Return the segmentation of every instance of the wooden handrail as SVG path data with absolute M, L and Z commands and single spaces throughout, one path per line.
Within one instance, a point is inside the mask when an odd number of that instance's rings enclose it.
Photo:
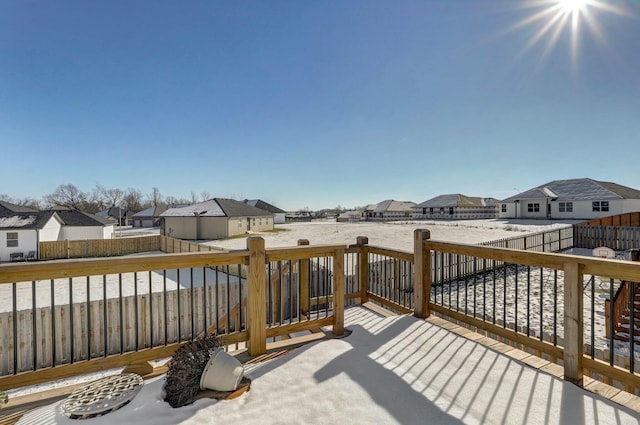
M 226 253 L 206 252 L 171 254 L 159 254 L 112 258 L 65 260 L 58 260 L 30 263 L 8 264 L 0 264 L 0 283 L 7 283 L 66 278 L 114 274 L 133 272 L 177 269 L 181 268 L 210 267 L 235 264 L 244 264 L 250 253 L 246 250 L 239 250 Z

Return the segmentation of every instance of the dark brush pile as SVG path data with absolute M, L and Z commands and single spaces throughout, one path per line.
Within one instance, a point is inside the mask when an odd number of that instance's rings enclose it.
M 211 356 L 216 348 L 220 347 L 220 342 L 216 334 L 205 336 L 186 343 L 177 350 L 170 361 L 165 383 L 164 387 L 165 395 L 164 400 L 174 408 L 184 406 L 193 403 L 197 394 L 200 392 L 200 382 L 201 376 Z

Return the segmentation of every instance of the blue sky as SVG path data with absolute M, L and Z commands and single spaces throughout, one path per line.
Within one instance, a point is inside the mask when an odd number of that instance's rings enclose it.
M 107 188 L 136 188 L 149 195 L 156 186 L 164 196 L 186 197 L 205 191 L 216 197 L 260 198 L 286 209 L 365 205 L 387 199 L 421 202 L 440 194 L 450 193 L 503 198 L 554 179 L 588 177 L 640 188 L 640 3 L 630 0 L 600 1 L 600 6 L 615 6 L 618 14 L 590 4 L 581 13 L 574 46 L 570 21 L 554 26 L 529 47 L 553 15 L 513 29 L 516 24 L 558 3 L 505 0 L 193 1 L 36 1 L 0 0 L 0 142 L 2 157 L 0 195 L 39 198 L 68 183 L 90 192 L 98 183 Z M 599 30 L 595 32 L 584 17 L 588 15 Z

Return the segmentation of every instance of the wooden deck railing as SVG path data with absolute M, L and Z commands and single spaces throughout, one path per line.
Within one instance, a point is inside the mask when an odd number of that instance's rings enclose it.
M 225 344 L 245 344 L 251 356 L 264 353 L 268 339 L 281 338 L 299 331 L 331 326 L 337 335 L 344 331 L 343 308 L 350 303 L 373 301 L 397 311 L 423 317 L 435 313 L 530 350 L 543 357 L 563 364 L 567 380 L 580 384 L 585 370 L 603 376 L 605 381 L 623 383 L 629 391 L 640 387 L 640 375 L 633 355 L 625 357 L 604 334 L 604 325 L 597 322 L 605 295 L 613 295 L 621 280 L 640 281 L 640 265 L 623 261 L 433 241 L 425 229 L 414 233 L 414 249 L 412 253 L 368 245 L 367 237 L 359 237 L 355 245 L 310 246 L 302 240 L 297 247 L 266 249 L 261 238 L 248 238 L 247 249 L 222 253 L 206 252 L 0 265 L 0 306 L 11 306 L 8 312 L 0 314 L 0 334 L 3 350 L 0 354 L 0 390 L 171 356 L 181 343 L 206 331 L 218 331 Z M 75 294 L 71 298 L 64 296 L 65 291 Z M 633 341 L 627 350 L 634 353 Z
M 219 332 L 225 345 L 245 344 L 251 356 L 265 353 L 267 340 L 281 337 L 291 333 L 331 326 L 337 336 L 344 331 L 345 279 L 345 245 L 311 246 L 266 250 L 262 238 L 249 238 L 247 249 L 223 253 L 206 252 L 93 259 L 68 260 L 0 265 L 0 391 L 106 369 L 122 367 L 168 357 L 184 342 L 206 332 Z M 305 279 L 317 285 L 315 292 L 300 296 L 300 285 Z M 284 307 L 277 316 L 267 316 L 267 311 L 275 311 L 275 302 Z M 274 274 L 282 276 L 267 289 L 267 283 Z
M 605 338 L 605 324 L 596 322 L 596 317 L 604 316 L 604 295 L 612 293 L 621 280 L 639 281 L 640 265 L 630 262 L 578 256 L 535 252 L 433 241 L 427 238 L 421 249 L 430 253 L 435 263 L 441 255 L 472 257 L 478 266 L 476 275 L 451 282 L 439 280 L 437 274 L 427 272 L 431 267 L 429 262 L 425 262 L 424 283 L 416 286 L 416 296 L 430 294 L 430 310 L 533 350 L 539 355 L 558 361 L 562 360 L 565 379 L 581 384 L 585 368 L 590 374 L 604 376 L 607 382 L 617 381 L 630 390 L 640 387 L 639 366 L 632 355 L 625 358 L 612 339 Z M 637 349 L 632 342 L 625 348 L 632 353 Z M 585 283 L 590 281 L 593 276 L 593 283 L 585 288 Z

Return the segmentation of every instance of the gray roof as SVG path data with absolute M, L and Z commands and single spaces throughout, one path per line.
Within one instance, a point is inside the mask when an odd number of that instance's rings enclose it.
M 391 200 L 386 200 L 379 203 L 375 205 L 373 211 L 377 213 L 381 213 L 393 211 L 411 211 L 411 208 L 417 205 L 413 202 L 409 201 L 396 201 L 389 199 Z M 369 209 L 369 207 L 366 208 Z
M 105 218 L 99 217 L 95 215 L 83 212 L 78 210 L 65 208 L 52 210 L 61 218 L 64 225 L 71 226 L 87 227 L 100 226 L 104 227 L 109 225 L 113 225 L 113 222 Z
M 11 203 L 4 201 L 0 201 L 0 216 L 11 216 L 15 213 L 28 213 L 37 212 L 37 210 L 19 205 Z
M 578 179 L 556 180 L 526 191 L 505 199 L 501 202 L 512 202 L 517 200 L 532 199 L 550 198 L 556 201 L 577 201 L 627 199 L 640 199 L 640 190 L 631 188 L 614 183 L 598 181 L 587 178 L 580 178 Z
M 159 205 L 155 205 L 143 210 L 136 213 L 132 215 L 132 218 L 137 218 L 158 217 L 162 213 L 167 210 L 167 205 L 162 203 L 157 204 Z
M 492 207 L 496 205 L 496 200 L 492 198 L 471 197 L 460 194 L 448 194 L 444 195 L 440 195 L 415 206 L 414 208 L 431 208 L 454 207 Z
M 243 202 L 247 204 L 275 214 L 278 213 L 285 213 L 285 211 L 273 205 L 259 199 L 251 200 L 245 199 Z
M 214 198 L 207 201 L 180 208 L 170 208 L 159 216 L 164 217 L 189 217 L 197 215 L 207 217 L 235 217 L 258 216 L 274 216 L 269 212 L 252 206 L 236 200 L 220 198 Z
M 59 216 L 54 211 L 35 211 L 31 213 L 18 213 L 11 216 L 0 216 L 0 229 L 8 230 L 13 229 L 17 230 L 24 229 L 42 229 L 49 221 L 53 217 L 62 222 Z

